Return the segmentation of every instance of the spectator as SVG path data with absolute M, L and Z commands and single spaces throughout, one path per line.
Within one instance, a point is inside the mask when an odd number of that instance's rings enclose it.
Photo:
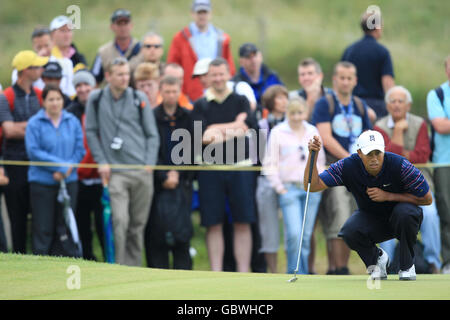
M 306 200 L 306 193 L 302 185 L 304 172 L 307 161 L 308 141 L 318 134 L 318 129 L 306 122 L 307 114 L 307 106 L 304 100 L 296 99 L 289 102 L 287 112 L 287 120 L 274 128 L 271 133 L 268 145 L 267 154 L 264 163 L 264 171 L 272 186 L 279 196 L 279 204 L 283 213 L 287 259 L 287 273 L 293 273 L 296 268 L 299 248 L 300 237 L 303 221 L 305 221 L 303 236 L 302 250 L 300 260 L 299 273 L 308 274 L 308 262 L 310 242 L 321 197 L 321 193 L 310 194 L 309 197 L 307 218 L 303 217 Z M 323 151 L 318 155 L 318 168 L 325 169 L 325 155 Z
M 57 62 L 48 62 L 44 67 L 44 71 L 41 76 L 43 81 L 46 85 L 52 84 L 57 86 L 60 87 L 62 76 L 62 69 L 59 63 Z M 64 107 L 65 108 L 72 103 L 72 101 L 68 96 L 63 93 Z
M 435 89 L 429 92 L 427 98 L 427 104 L 428 116 L 434 130 L 434 150 L 432 150 L 432 161 L 436 164 L 448 164 L 450 161 L 450 71 L 450 55 L 445 58 L 445 70 L 448 80 Z M 448 195 L 450 194 L 450 167 L 438 167 L 434 169 L 434 177 L 436 204 L 440 218 L 442 257 L 443 262 L 442 273 L 446 274 L 450 274 L 450 199 Z
M 0 121 L 3 132 L 3 160 L 29 161 L 25 147 L 25 130 L 29 119 L 40 110 L 41 102 L 41 90 L 32 87 L 33 83 L 42 76 L 42 66 L 48 62 L 48 58 L 41 57 L 37 56 L 35 52 L 28 50 L 20 51 L 14 58 L 11 66 L 18 71 L 18 78 L 16 83 L 12 87 L 6 88 L 0 98 Z M 28 171 L 28 166 L 8 166 L 4 168 L 10 182 L 5 188 L 5 198 L 11 226 L 13 252 L 26 254 L 27 232 L 27 216 L 31 211 L 29 193 L 29 185 L 27 177 Z
M 272 85 L 278 84 L 283 85 L 283 84 L 276 73 L 268 68 L 263 62 L 263 56 L 260 50 L 252 43 L 244 43 L 239 50 L 239 57 L 240 69 L 236 76 L 232 77 L 234 81 L 246 81 L 252 88 L 258 104 L 257 108 L 259 117 L 266 116 L 262 114 L 261 99 L 263 94 L 266 89 Z
M 145 93 L 149 101 L 152 108 L 156 108 L 159 94 L 159 83 L 160 75 L 158 65 L 148 62 L 143 63 L 139 64 L 134 73 L 134 85 L 135 89 L 139 90 Z
M 58 58 L 66 57 L 72 61 L 73 67 L 74 72 L 83 69 L 87 68 L 87 63 L 84 55 L 80 53 L 73 42 L 73 27 L 71 20 L 66 16 L 57 16 L 51 21 L 50 26 L 51 37 L 54 44 L 52 51 L 52 55 Z
M 75 91 L 72 84 L 73 70 L 73 65 L 71 60 L 67 58 L 63 57 L 56 57 L 52 55 L 52 51 L 54 46 L 53 42 L 51 38 L 50 31 L 47 27 L 38 27 L 34 29 L 31 37 L 32 41 L 32 47 L 36 54 L 42 57 L 46 57 L 52 62 L 58 62 L 62 68 L 62 77 L 60 87 L 64 94 L 71 97 L 75 94 Z M 40 78 L 34 82 L 33 86 L 41 90 L 44 88 L 45 84 Z M 14 69 L 12 73 L 12 83 L 14 84 L 17 80 L 17 70 Z
M 344 52 L 341 61 L 347 61 L 352 63 L 356 66 L 358 83 L 354 89 L 353 94 L 364 99 L 367 103 L 375 112 L 378 118 L 387 115 L 384 99 L 384 95 L 389 89 L 395 85 L 393 67 L 390 54 L 387 48 L 377 42 L 382 37 L 383 29 L 383 24 L 381 20 L 381 13 L 377 13 L 374 19 L 373 13 L 366 13 L 361 16 L 360 25 L 364 33 L 363 38 L 348 47 Z M 375 20 L 375 26 L 370 22 Z
M 414 164 L 427 163 L 431 152 L 427 125 L 426 121 L 422 118 L 410 113 L 412 98 L 410 92 L 405 88 L 401 86 L 395 86 L 388 90 L 386 94 L 386 104 L 389 114 L 376 122 L 374 129 L 382 133 L 385 143 L 385 150 L 391 152 L 395 153 L 404 157 Z M 440 254 L 440 241 L 439 218 L 434 201 L 431 205 L 421 207 L 423 211 L 423 220 L 420 229 L 424 246 L 424 258 L 429 263 L 431 273 L 438 273 L 441 267 Z M 395 244 L 397 242 L 393 239 L 379 244 L 385 250 L 392 261 L 394 260 Z M 428 168 L 422 168 L 421 172 L 428 182 L 432 190 L 432 175 Z
M 175 63 L 170 63 L 164 66 L 163 76 L 169 76 L 174 77 L 178 79 L 183 85 L 184 79 L 184 73 L 183 68 L 179 65 Z M 185 109 L 192 110 L 193 106 L 189 97 L 182 92 L 179 96 L 178 104 L 182 107 L 187 108 Z M 158 105 L 162 103 L 162 96 L 158 95 L 157 103 Z
M 175 34 L 168 52 L 167 63 L 178 63 L 184 70 L 184 79 L 182 92 L 188 96 L 192 102 L 203 96 L 203 89 L 199 80 L 192 77 L 194 66 L 197 61 L 204 58 L 212 58 L 221 57 L 228 61 L 230 71 L 232 76 L 235 72 L 234 63 L 230 47 L 230 36 L 210 23 L 212 9 L 210 0 L 195 0 L 192 2 L 191 13 L 194 21 Z
M 261 247 L 259 251 L 264 254 L 266 263 L 269 271 L 273 273 L 277 273 L 277 254 L 279 247 L 279 242 L 280 236 L 279 232 L 278 205 L 278 196 L 265 175 L 261 174 L 257 178 L 256 200 L 258 217 L 258 223 L 261 240 Z M 267 146 L 267 141 L 274 127 L 284 121 L 286 110 L 288 103 L 288 93 L 286 88 L 280 85 L 273 85 L 264 94 L 262 100 L 262 105 L 269 111 L 268 118 L 259 120 L 260 138 L 260 148 L 262 148 L 260 161 L 264 163 L 265 150 Z
M 225 244 L 224 250 L 223 271 L 236 271 L 236 264 L 233 251 L 233 234 L 232 218 L 228 198 L 226 198 L 225 212 L 226 218 L 223 227 L 223 233 Z M 253 272 L 265 272 L 266 270 L 265 258 L 259 253 L 261 242 L 257 220 L 256 222 L 251 224 L 252 238 L 252 250 L 251 267 Z M 256 108 L 256 100 L 252 88 L 244 81 L 235 82 L 230 80 L 227 84 L 228 89 L 238 94 L 246 97 L 250 104 L 250 107 L 253 112 Z M 195 65 L 192 77 L 198 77 L 203 86 L 205 93 L 210 86 L 211 86 L 208 74 L 209 65 L 213 59 L 208 58 L 204 58 L 197 61 Z M 250 141 L 250 156 L 253 162 L 257 157 L 257 152 L 256 148 L 257 142 L 252 138 Z M 257 174 L 255 171 L 255 179 Z
M 327 93 L 331 93 L 332 90 L 323 86 L 323 73 L 320 64 L 312 58 L 304 58 L 297 67 L 298 77 L 298 81 L 301 87 L 301 89 L 289 91 L 289 98 L 292 99 L 297 97 L 301 97 L 306 101 L 308 108 L 308 114 L 307 121 L 311 123 L 315 104 L 317 101 Z M 311 236 L 311 240 L 308 269 L 310 274 L 315 274 L 315 270 L 314 266 L 315 262 L 315 227 Z
M 148 266 L 155 268 L 169 268 L 169 252 L 173 253 L 173 269 L 192 269 L 192 262 L 189 251 L 190 247 L 190 241 L 193 231 L 190 215 L 191 211 L 192 187 L 193 171 L 164 170 L 155 172 L 155 191 L 152 209 L 146 231 L 146 249 Z M 158 161 L 158 165 L 174 165 L 180 163 L 173 160 L 172 153 L 176 144 L 172 139 L 175 130 L 182 129 L 192 137 L 194 137 L 193 122 L 189 111 L 179 106 L 178 97 L 181 92 L 181 83 L 179 79 L 167 75 L 161 80 L 160 91 L 163 101 L 154 111 L 160 138 L 160 147 Z M 192 158 L 186 163 L 182 162 L 183 166 L 192 164 Z M 178 221 L 177 225 L 170 221 Z
M 1 205 L 0 207 L 0 252 L 7 253 L 8 249 L 6 235 L 3 221 L 2 216 Z M 3 167 L 1 167 L 0 170 L 0 200 L 3 194 L 3 186 L 7 185 L 9 182 L 9 180 L 7 176 L 5 176 L 5 172 Z
M 129 87 L 130 71 L 127 59 L 120 57 L 112 61 L 105 74 L 108 84 L 104 89 L 93 91 L 89 97 L 86 109 L 86 134 L 89 147 L 95 160 L 100 166 L 98 170 L 103 182 L 108 184 L 111 197 L 111 206 L 114 234 L 116 263 L 134 266 L 141 266 L 144 229 L 148 218 L 153 192 L 153 176 L 151 166 L 156 164 L 159 145 L 159 138 L 152 110 L 146 95 Z M 111 168 L 111 164 L 129 164 L 145 166 L 145 170 L 123 170 Z
M 133 28 L 133 24 L 131 20 L 131 12 L 125 9 L 117 9 L 112 13 L 110 28 L 114 34 L 114 40 L 103 45 L 99 48 L 91 70 L 95 77 L 98 85 L 102 84 L 104 77 L 104 71 L 107 67 L 116 57 L 125 57 L 129 62 L 134 64 L 133 58 L 136 59 L 141 47 L 140 42 L 132 37 L 131 32 Z
M 60 166 L 61 163 L 75 164 L 80 162 L 84 155 L 83 138 L 82 130 L 79 121 L 71 114 L 63 110 L 63 95 L 61 90 L 58 86 L 50 84 L 45 87 L 42 94 L 44 108 L 30 118 L 26 130 L 25 140 L 28 157 L 32 161 L 48 162 L 55 163 L 55 167 L 29 166 L 28 179 L 30 186 L 30 195 L 32 211 L 32 250 L 35 255 L 65 255 L 69 252 L 59 251 L 58 246 L 62 240 L 56 230 L 58 224 L 64 224 L 61 205 L 57 200 L 60 187 L 59 182 L 64 179 L 67 185 L 67 189 L 71 200 L 71 207 L 75 209 L 77 194 L 77 173 L 72 166 Z
M 132 75 L 136 69 L 138 65 L 144 62 L 151 63 L 157 65 L 160 74 L 162 74 L 164 65 L 165 65 L 161 60 L 164 53 L 164 40 L 162 36 L 154 32 L 148 32 L 142 39 L 142 44 L 141 49 L 137 58 L 130 61 L 130 64 Z
M 83 251 L 83 258 L 89 260 L 97 261 L 92 248 L 92 242 L 91 213 L 94 213 L 95 228 L 101 248 L 104 249 L 103 228 L 103 213 L 101 199 L 103 188 L 102 183 L 96 168 L 78 168 L 77 172 L 78 176 L 78 194 L 75 214 L 79 233 Z M 89 95 L 96 85 L 95 77 L 87 70 L 79 70 L 74 75 L 73 82 L 77 95 L 71 104 L 66 110 L 76 116 L 80 122 L 83 130 L 83 140 L 85 151 L 85 155 L 80 164 L 95 164 L 92 154 L 88 146 L 85 131 L 85 122 L 86 106 Z
M 211 269 L 215 271 L 221 271 L 223 266 L 224 242 L 222 228 L 225 212 L 225 198 L 228 197 L 233 220 L 234 234 L 234 254 L 239 272 L 249 272 L 252 245 L 250 224 L 255 220 L 253 173 L 248 171 L 200 171 L 198 175 L 201 219 L 201 224 L 207 228 L 206 240 Z M 210 63 L 209 70 L 209 76 L 211 80 L 211 86 L 207 91 L 204 97 L 194 103 L 193 119 L 202 122 L 203 131 L 202 142 L 204 146 L 204 161 L 207 163 L 244 165 L 251 162 L 249 158 L 248 141 L 245 135 L 249 128 L 256 129 L 257 125 L 256 120 L 252 115 L 247 99 L 230 91 L 226 84 L 230 77 L 230 72 L 227 61 L 222 58 L 217 58 Z M 230 152 L 230 143 L 232 143 L 234 152 Z
M 327 94 L 316 102 L 312 122 L 316 126 L 323 141 L 327 158 L 327 165 L 344 158 L 356 152 L 356 139 L 363 131 L 372 128 L 368 117 L 367 106 L 361 99 L 352 95 L 352 91 L 356 83 L 356 67 L 348 62 L 339 62 L 335 67 L 333 77 L 333 94 Z M 327 241 L 328 260 L 329 268 L 327 274 L 350 274 L 347 265 L 350 251 L 342 239 L 338 238 L 338 232 L 344 223 L 356 208 L 355 200 L 344 187 L 328 188 L 323 194 L 319 214 Z
M 331 93 L 332 90 L 323 86 L 323 73 L 320 65 L 317 61 L 312 58 L 306 58 L 300 62 L 297 68 L 298 76 L 298 82 L 302 88 L 297 90 L 293 90 L 289 92 L 289 98 L 301 97 L 306 101 L 308 108 L 308 116 L 307 121 L 311 122 L 313 111 L 314 106 L 317 100 L 324 96 L 327 93 Z
M 249 100 L 251 110 L 256 110 L 256 99 L 252 89 L 247 82 L 243 81 L 236 82 L 231 80 L 227 82 L 228 88 L 238 94 L 243 95 Z M 192 78 L 198 77 L 205 91 L 210 87 L 210 83 L 208 75 L 209 64 L 213 60 L 209 58 L 205 58 L 197 61 L 194 67 Z

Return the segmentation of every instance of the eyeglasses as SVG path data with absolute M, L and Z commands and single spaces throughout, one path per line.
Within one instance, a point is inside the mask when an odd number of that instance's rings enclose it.
M 157 49 L 162 47 L 162 45 L 160 44 L 144 44 L 143 47 L 149 49 L 153 48 Z

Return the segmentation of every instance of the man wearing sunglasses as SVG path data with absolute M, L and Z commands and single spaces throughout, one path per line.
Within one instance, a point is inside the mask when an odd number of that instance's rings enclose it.
M 149 32 L 143 37 L 140 51 L 137 57 L 130 62 L 131 74 L 133 74 L 139 64 L 146 62 L 152 63 L 157 65 L 159 69 L 159 73 L 163 74 L 164 63 L 161 59 L 164 53 L 164 40 L 161 35 L 151 31 Z

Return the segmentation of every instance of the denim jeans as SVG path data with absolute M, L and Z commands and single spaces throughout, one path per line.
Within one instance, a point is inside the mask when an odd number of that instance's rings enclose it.
M 303 221 L 303 217 L 306 201 L 307 192 L 304 190 L 302 185 L 292 184 L 286 184 L 287 193 L 279 196 L 279 201 L 283 216 L 285 232 L 284 231 L 287 256 L 287 273 L 293 273 L 297 265 L 298 254 L 300 238 Z M 311 238 L 321 197 L 321 193 L 314 193 L 310 192 L 309 197 L 303 236 L 300 261 L 298 274 L 308 274 L 308 260 L 310 249 Z
M 428 263 L 432 263 L 439 269 L 441 268 L 440 253 L 441 248 L 440 227 L 440 223 L 438 214 L 433 194 L 433 203 L 428 206 L 421 206 L 423 213 L 423 219 L 422 224 L 420 230 L 422 238 L 422 242 L 424 246 L 424 258 Z M 391 261 L 393 261 L 396 244 L 396 239 L 392 239 L 387 241 L 380 243 L 380 247 L 384 249 L 389 257 Z

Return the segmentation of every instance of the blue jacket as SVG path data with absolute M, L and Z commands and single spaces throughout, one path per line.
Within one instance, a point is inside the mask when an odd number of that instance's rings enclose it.
M 83 135 L 81 125 L 77 118 L 64 110 L 62 112 L 62 117 L 58 128 L 55 128 L 51 121 L 46 115 L 45 110 L 41 109 L 38 113 L 31 117 L 27 124 L 25 138 L 26 150 L 30 161 L 35 161 L 61 163 L 79 163 L 82 159 L 85 153 L 83 142 Z M 69 167 L 55 166 L 30 166 L 28 173 L 28 181 L 48 185 L 56 185 L 59 183 L 53 179 L 53 173 L 57 171 L 65 174 Z M 77 181 L 77 171 L 74 167 L 70 176 L 66 178 L 66 182 L 72 182 Z

